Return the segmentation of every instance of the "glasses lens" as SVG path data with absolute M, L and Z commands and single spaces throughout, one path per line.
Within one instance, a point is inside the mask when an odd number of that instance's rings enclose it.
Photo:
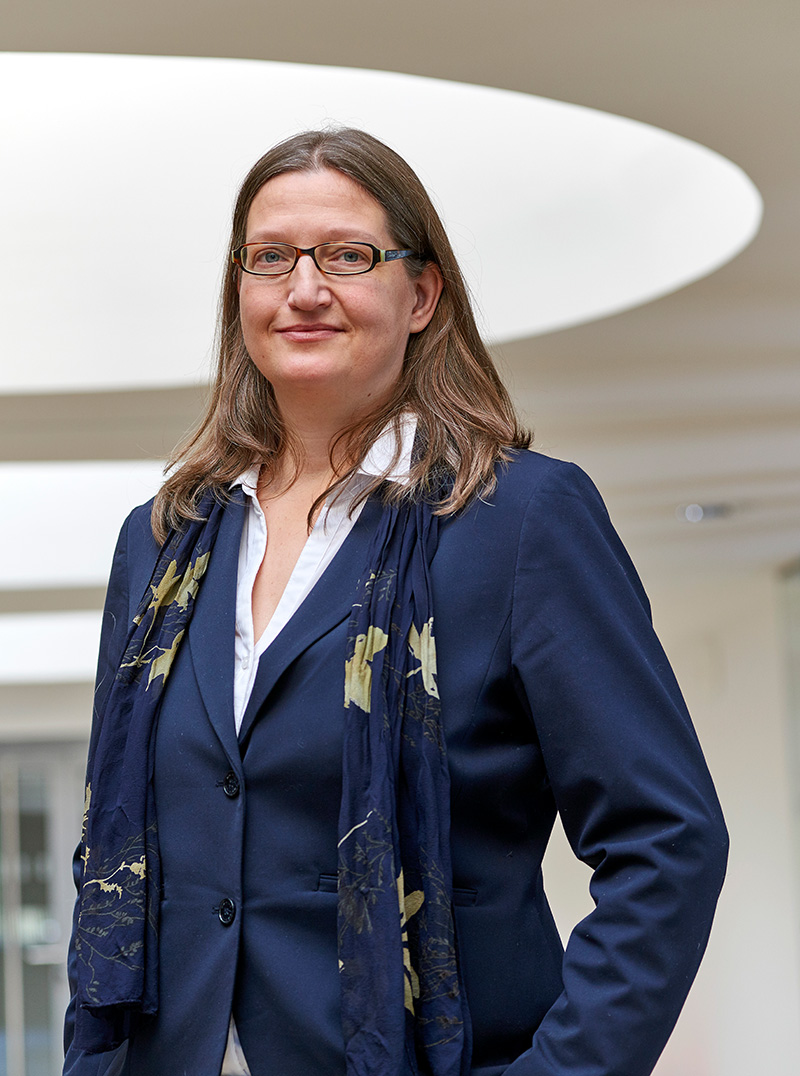
M 246 271 L 259 275 L 278 275 L 289 272 L 293 267 L 295 260 L 295 251 L 293 247 L 278 243 L 271 244 L 248 244 L 242 248 L 242 263 Z
M 337 275 L 343 275 L 363 273 L 371 269 L 374 263 L 373 251 L 370 245 L 359 243 L 329 243 L 321 245 L 316 248 L 316 258 L 319 266 L 324 272 Z

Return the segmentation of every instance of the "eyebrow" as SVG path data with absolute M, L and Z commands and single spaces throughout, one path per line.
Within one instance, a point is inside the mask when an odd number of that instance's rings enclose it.
M 382 245 L 376 236 L 371 233 L 366 233 L 359 229 L 333 228 L 326 233 L 326 238 L 320 239 L 318 243 L 311 245 L 318 245 L 329 242 L 367 242 L 381 249 Z M 288 244 L 289 240 L 281 232 L 270 229 L 262 229 L 253 233 L 252 238 L 247 238 L 245 242 L 284 242 Z M 291 242 L 292 246 L 299 245 Z

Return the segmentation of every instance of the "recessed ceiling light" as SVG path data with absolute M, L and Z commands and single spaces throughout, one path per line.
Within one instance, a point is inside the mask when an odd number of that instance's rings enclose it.
M 703 504 L 693 503 L 681 505 L 676 509 L 676 516 L 682 521 L 693 523 L 706 522 L 713 519 L 718 519 L 731 514 L 734 509 L 732 505 L 721 502 Z
M 739 167 L 703 146 L 654 127 L 591 109 L 510 91 L 388 72 L 220 58 L 0 53 L 0 134 L 5 153 L 0 181 L 0 352 L 16 358 L 0 371 L 0 392 L 72 391 L 196 384 L 206 380 L 219 277 L 225 258 L 232 195 L 249 167 L 272 143 L 299 130 L 335 122 L 364 127 L 394 146 L 415 167 L 439 206 L 479 307 L 484 330 L 493 343 L 548 332 L 620 311 L 668 293 L 720 267 L 753 238 L 761 219 L 761 198 Z M 180 235 L 192 272 L 176 272 L 170 242 Z

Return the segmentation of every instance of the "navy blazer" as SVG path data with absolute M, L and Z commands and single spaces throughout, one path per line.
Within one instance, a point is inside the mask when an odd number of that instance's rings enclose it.
M 593 485 L 577 467 L 527 451 L 499 469 L 496 492 L 442 523 L 432 574 L 439 687 L 452 783 L 451 835 L 458 947 L 474 1033 L 473 1076 L 638 1076 L 649 1074 L 676 1020 L 704 950 L 725 865 L 727 837 L 714 790 L 677 684 L 651 626 L 647 598 Z M 350 609 L 380 506 L 371 499 L 322 578 L 262 658 L 238 741 L 232 711 L 236 569 L 244 507 L 228 507 L 188 632 L 167 684 L 157 731 L 155 785 L 163 875 L 159 951 L 159 1012 L 135 1020 L 129 1041 L 117 1052 L 88 1056 L 71 1047 L 71 1013 L 67 1018 L 65 1072 L 73 1076 L 218 1076 L 232 1010 L 253 1076 L 344 1076 L 336 944 L 336 879 L 345 642 Z M 98 705 L 118 664 L 130 618 L 148 582 L 157 552 L 146 506 L 133 511 L 122 530 L 109 585 L 98 675 Z M 545 896 L 540 864 L 558 811 L 575 854 L 593 869 L 590 889 L 597 908 L 574 929 L 564 954 Z

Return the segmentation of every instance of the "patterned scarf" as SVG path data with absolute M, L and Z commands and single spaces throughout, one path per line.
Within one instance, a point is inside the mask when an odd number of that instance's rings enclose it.
M 438 541 L 438 519 L 426 503 L 384 508 L 350 619 L 345 680 L 345 724 L 343 758 L 343 793 L 339 820 L 338 943 L 343 1022 L 348 1076 L 466 1076 L 470 1069 L 470 1022 L 457 965 L 452 906 L 452 876 L 449 841 L 450 787 L 440 713 L 429 567 Z
M 82 842 L 82 877 L 74 942 L 77 961 L 77 997 L 75 1044 L 90 1053 L 112 1049 L 127 1037 L 129 1012 L 155 1013 L 157 1009 L 158 912 L 160 869 L 152 775 L 156 723 L 165 684 L 192 613 L 225 507 L 209 492 L 197 507 L 202 520 L 190 522 L 184 531 L 172 531 L 160 551 L 151 580 L 132 621 L 124 654 L 102 711 L 95 719 L 89 751 Z
M 470 1024 L 455 952 L 449 836 L 449 779 L 440 717 L 429 568 L 438 540 L 438 519 L 424 502 L 383 509 L 350 619 L 344 681 L 345 721 L 339 851 L 338 945 L 347 1076 L 466 1076 L 470 1068 Z M 158 902 L 160 879 L 152 773 L 156 722 L 166 679 L 188 625 L 224 510 L 211 493 L 198 508 L 204 519 L 168 536 L 131 628 L 124 656 L 90 744 L 84 824 L 83 872 L 75 941 L 78 975 L 75 1045 L 90 1052 L 108 1050 L 127 1037 L 130 1012 L 157 1012 Z

